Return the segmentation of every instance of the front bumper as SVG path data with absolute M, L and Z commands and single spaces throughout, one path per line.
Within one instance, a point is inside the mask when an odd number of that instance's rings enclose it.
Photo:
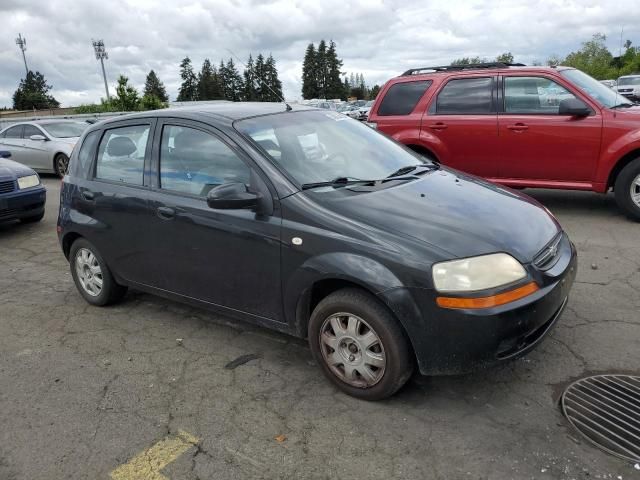
M 532 275 L 540 287 L 535 293 L 514 302 L 493 308 L 468 310 L 439 308 L 435 302 L 436 292 L 418 289 L 404 288 L 384 292 L 380 295 L 402 321 L 413 346 L 421 373 L 427 375 L 456 374 L 465 373 L 524 355 L 540 344 L 559 319 L 567 303 L 569 293 L 577 271 L 577 256 L 575 248 L 565 234 L 558 262 L 547 271 L 536 271 Z
M 33 187 L 25 190 L 16 190 L 8 194 L 0 195 L 0 222 L 5 221 L 26 218 L 36 216 L 40 214 L 44 211 L 46 200 L 46 190 L 44 186 Z

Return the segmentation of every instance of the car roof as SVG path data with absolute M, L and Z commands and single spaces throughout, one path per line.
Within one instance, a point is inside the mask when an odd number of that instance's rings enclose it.
M 393 80 L 416 80 L 429 79 L 435 76 L 440 77 L 446 77 L 454 75 L 475 75 L 479 73 L 484 73 L 488 75 L 495 74 L 502 74 L 510 72 L 527 73 L 546 73 L 563 71 L 573 69 L 572 67 L 560 66 L 551 67 L 547 66 L 504 65 L 506 66 L 497 66 L 481 67 L 475 68 L 471 66 L 467 68 L 463 66 L 457 67 L 458 66 L 440 67 L 435 67 L 431 70 L 427 67 L 420 69 L 412 69 L 407 71 L 401 75 L 394 78 Z M 423 74 L 421 70 L 425 70 Z

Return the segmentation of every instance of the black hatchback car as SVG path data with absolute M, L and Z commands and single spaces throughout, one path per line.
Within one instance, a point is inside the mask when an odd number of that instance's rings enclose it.
M 380 399 L 393 394 L 406 382 L 416 365 L 423 375 L 459 373 L 519 356 L 534 348 L 553 327 L 565 307 L 576 272 L 576 250 L 551 213 L 529 197 L 431 162 L 364 125 L 335 112 L 265 103 L 223 103 L 135 114 L 95 124 L 86 131 L 71 158 L 69 172 L 62 185 L 57 234 L 79 292 L 90 304 L 105 305 L 120 299 L 129 287 L 211 309 L 248 321 L 307 339 L 326 376 L 345 392 L 364 399 Z

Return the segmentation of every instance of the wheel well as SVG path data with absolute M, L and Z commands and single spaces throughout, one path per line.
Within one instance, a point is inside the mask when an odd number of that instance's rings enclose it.
M 438 161 L 437 157 L 432 151 L 427 148 L 420 145 L 408 144 L 406 146 L 417 153 L 423 154 L 430 157 L 432 159 Z
M 620 172 L 630 163 L 635 159 L 640 157 L 640 149 L 636 149 L 628 153 L 619 160 L 618 161 L 612 170 L 609 176 L 607 184 L 607 188 L 614 188 L 616 180 Z
M 77 239 L 83 237 L 79 234 L 74 232 L 70 232 L 63 237 L 62 243 L 62 247 L 65 258 L 69 258 L 70 249 L 72 245 Z

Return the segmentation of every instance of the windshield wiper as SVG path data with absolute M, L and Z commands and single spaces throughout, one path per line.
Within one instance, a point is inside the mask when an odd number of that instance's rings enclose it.
M 307 183 L 301 185 L 301 189 L 304 190 L 321 187 L 328 186 L 337 187 L 341 187 L 354 184 L 367 183 L 374 183 L 376 180 L 366 180 L 356 179 L 345 177 L 338 177 L 330 181 Z
M 420 173 L 424 173 L 427 171 L 436 170 L 440 168 L 438 164 L 435 163 L 431 164 L 421 164 L 413 165 L 402 167 L 397 170 L 384 178 L 388 179 L 408 174 L 419 168 L 425 168 L 425 170 Z

